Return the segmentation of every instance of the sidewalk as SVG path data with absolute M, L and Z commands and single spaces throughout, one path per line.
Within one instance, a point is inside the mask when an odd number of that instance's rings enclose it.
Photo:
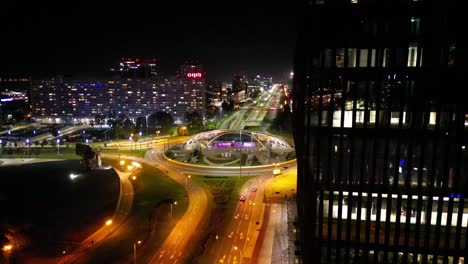
M 268 218 L 269 220 L 265 229 L 264 239 L 263 240 L 258 255 L 258 263 L 267 264 L 291 264 L 295 263 L 295 248 L 294 243 L 296 235 L 294 222 L 297 216 L 296 200 L 287 200 L 281 203 L 270 203 L 269 205 Z

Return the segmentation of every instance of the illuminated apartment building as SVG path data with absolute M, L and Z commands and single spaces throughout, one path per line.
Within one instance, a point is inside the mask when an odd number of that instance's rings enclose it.
M 132 118 L 149 115 L 158 111 L 163 111 L 171 114 L 176 122 L 182 122 L 187 111 L 198 111 L 204 115 L 204 84 L 198 80 L 166 80 L 144 79 L 114 80 L 71 80 L 54 79 L 50 80 L 33 81 L 32 87 L 33 101 L 33 110 L 35 118 L 38 122 L 67 123 L 88 123 L 97 115 L 113 113 L 123 113 Z

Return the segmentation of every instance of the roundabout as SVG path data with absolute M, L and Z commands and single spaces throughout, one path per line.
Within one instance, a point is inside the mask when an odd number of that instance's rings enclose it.
M 183 164 L 209 168 L 220 167 L 227 169 L 231 167 L 264 167 L 295 160 L 295 150 L 283 139 L 265 134 L 246 130 L 215 130 L 201 133 L 190 138 L 183 143 L 171 147 L 165 152 L 165 156 L 169 159 Z

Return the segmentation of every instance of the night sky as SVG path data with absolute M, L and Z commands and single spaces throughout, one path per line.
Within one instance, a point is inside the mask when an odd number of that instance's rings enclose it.
M 97 6 L 97 2 L 67 1 L 60 5 L 38 3 L 32 6 L 28 3 L 2 5 L 0 20 L 2 31 L 0 54 L 0 77 L 10 76 L 30 76 L 34 78 L 50 77 L 59 74 L 76 76 L 83 75 L 98 76 L 119 61 L 122 56 L 155 57 L 158 61 L 159 72 L 163 74 L 174 74 L 178 64 L 188 60 L 198 60 L 204 65 L 208 79 L 229 80 L 234 73 L 270 75 L 277 78 L 284 78 L 292 68 L 293 56 L 296 33 L 293 1 L 240 1 L 218 1 L 211 3 L 171 1 L 175 4 L 160 4 L 167 1 L 124 1 L 124 6 L 115 0 L 110 4 Z

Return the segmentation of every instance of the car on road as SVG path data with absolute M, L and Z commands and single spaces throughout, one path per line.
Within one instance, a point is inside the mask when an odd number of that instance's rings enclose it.
M 246 201 L 246 197 L 245 196 L 241 196 L 239 200 L 242 202 Z
M 252 185 L 251 190 L 252 192 L 256 192 L 257 191 L 257 187 L 253 186 Z
M 282 171 L 280 169 L 276 169 L 274 170 L 273 171 L 273 176 L 276 176 L 282 174 Z

